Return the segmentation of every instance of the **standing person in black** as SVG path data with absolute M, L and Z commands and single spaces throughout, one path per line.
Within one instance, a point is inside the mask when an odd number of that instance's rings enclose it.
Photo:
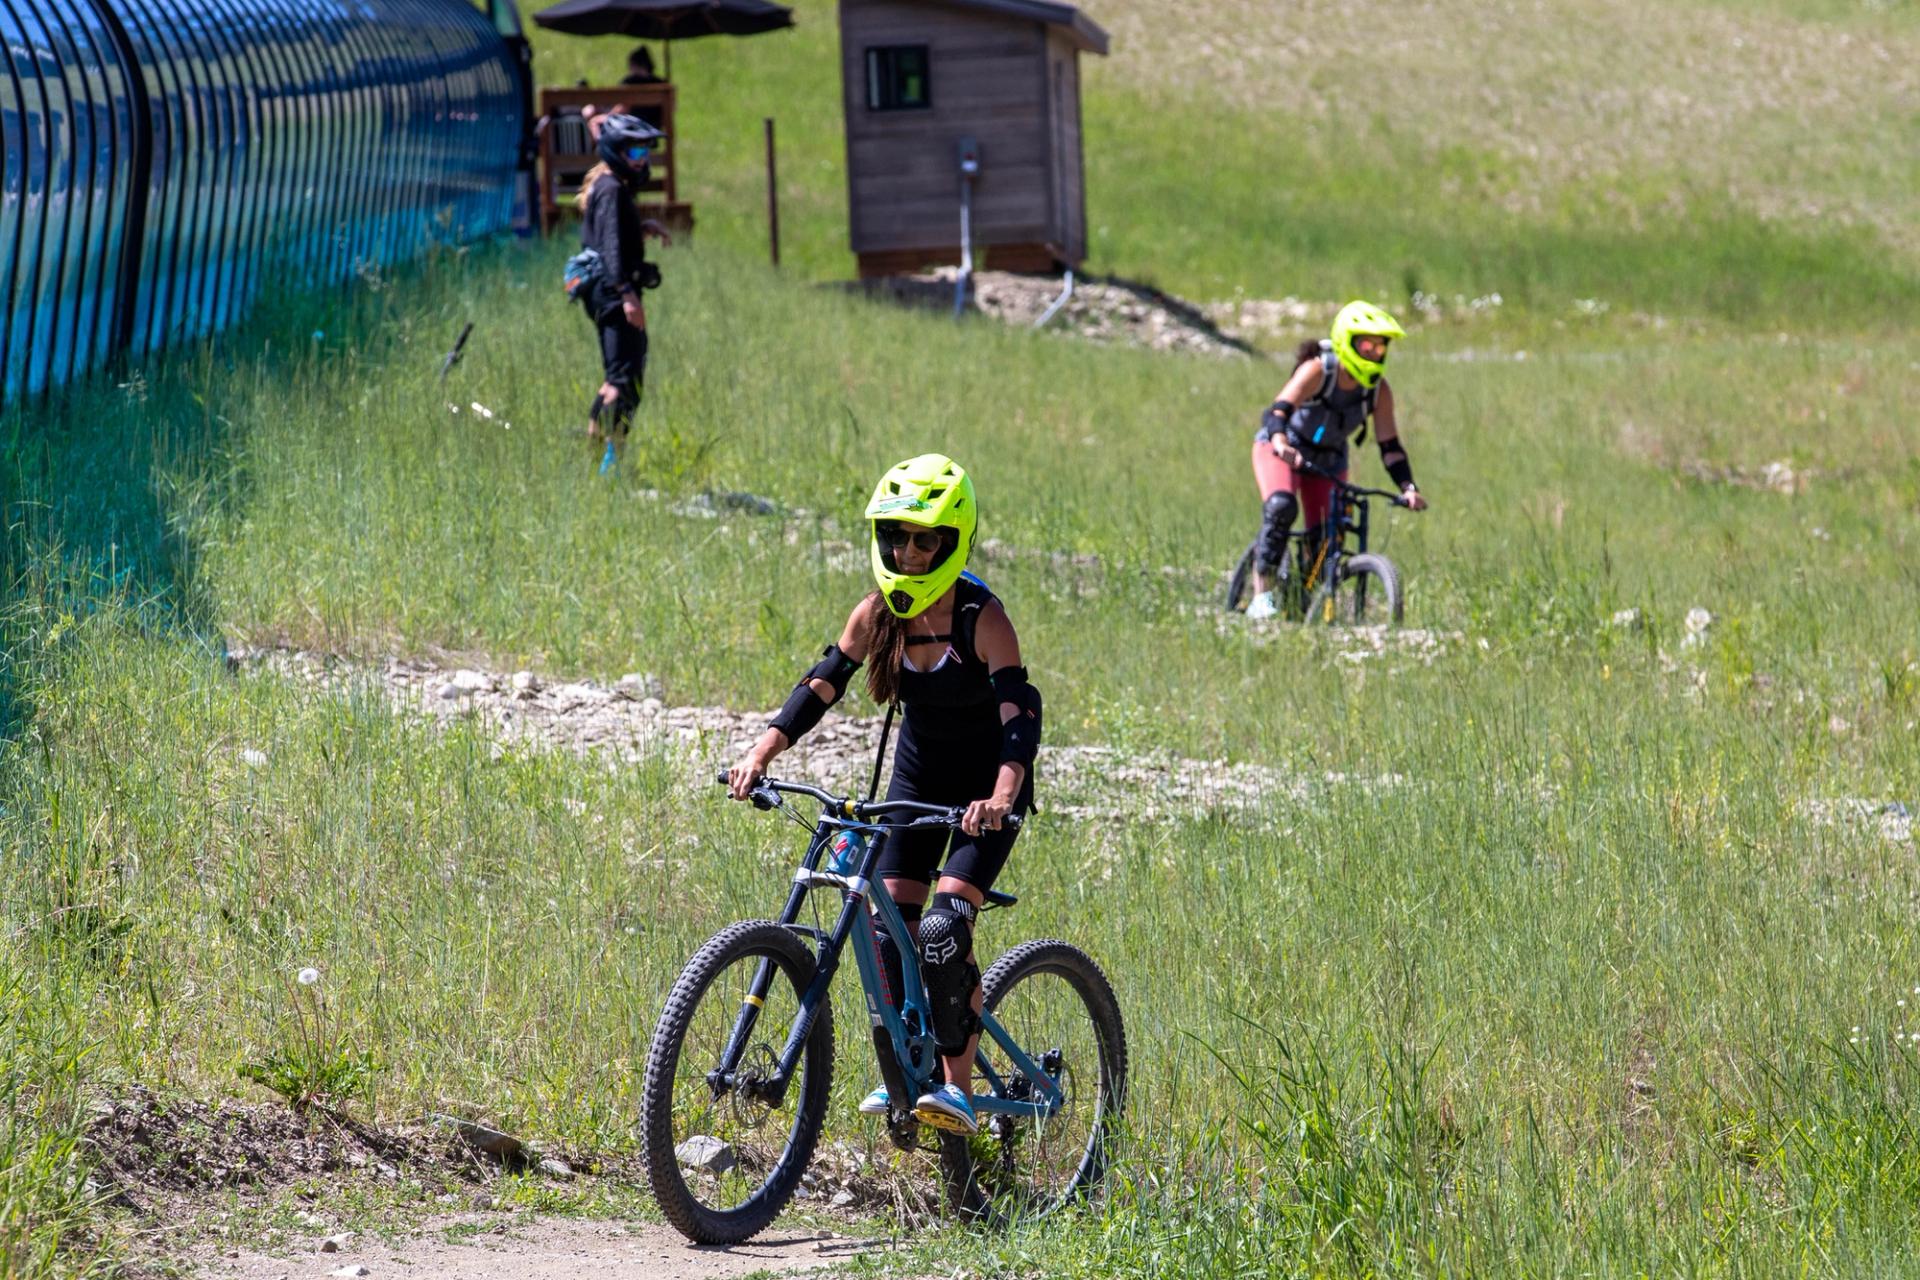
M 604 439 L 601 473 L 611 469 L 622 452 L 642 390 L 648 350 L 648 337 L 641 291 L 659 284 L 659 269 L 645 260 L 644 241 L 649 234 L 670 245 L 671 237 L 656 220 L 642 218 L 634 203 L 649 175 L 648 158 L 663 135 L 649 123 L 617 110 L 590 119 L 600 160 L 584 177 L 580 194 L 583 247 L 600 255 L 598 276 L 584 293 L 586 308 L 597 329 L 603 364 L 603 382 L 590 404 L 587 434 L 597 449 Z

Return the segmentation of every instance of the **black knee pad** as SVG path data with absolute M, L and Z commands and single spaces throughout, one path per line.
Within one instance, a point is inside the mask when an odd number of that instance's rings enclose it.
M 1262 569 L 1270 570 L 1284 563 L 1289 534 L 1300 508 L 1295 494 L 1282 490 L 1269 496 L 1263 506 L 1263 520 L 1258 557 Z
M 978 909 L 961 895 L 936 892 L 919 928 L 919 950 L 922 970 L 931 1006 L 931 1018 L 937 1049 L 944 1057 L 960 1053 L 981 1024 L 971 1005 L 981 977 L 972 961 L 973 923 Z
M 892 937 L 885 922 L 876 915 L 873 924 L 887 1000 L 897 1011 L 903 1006 L 903 985 L 902 952 L 900 941 Z M 899 909 L 910 935 L 922 914 L 922 906 L 916 905 L 899 905 Z

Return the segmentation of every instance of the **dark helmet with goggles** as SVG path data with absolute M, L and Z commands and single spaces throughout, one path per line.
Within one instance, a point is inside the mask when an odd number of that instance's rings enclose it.
M 660 130 L 639 117 L 623 113 L 611 113 L 601 117 L 597 137 L 597 154 L 622 182 L 636 182 L 645 179 L 649 158 L 664 137 Z

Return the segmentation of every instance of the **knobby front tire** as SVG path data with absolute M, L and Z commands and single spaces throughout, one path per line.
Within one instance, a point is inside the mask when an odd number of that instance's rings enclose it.
M 1399 624 L 1402 620 L 1404 601 L 1399 573 L 1396 566 L 1384 556 L 1372 553 L 1362 553 L 1347 558 L 1342 564 L 1341 583 L 1347 620 L 1357 625 Z
M 736 1245 L 763 1230 L 788 1205 L 815 1151 L 826 1116 L 834 1053 L 830 1005 L 821 1006 L 779 1108 L 770 1107 L 743 1089 L 716 1090 L 706 1078 L 720 1063 L 756 974 L 764 963 L 773 966 L 772 979 L 736 1072 L 750 1078 L 770 1074 L 798 1014 L 800 998 L 814 978 L 815 958 L 798 934 L 770 920 L 734 923 L 714 936 L 690 960 L 669 993 L 652 1040 L 643 1083 L 641 1124 L 645 1167 L 654 1195 L 669 1222 L 693 1243 Z M 685 1166 L 678 1149 L 695 1137 L 723 1143 L 728 1153 L 707 1170 Z
M 1223 603 L 1228 612 L 1243 612 L 1250 600 L 1252 575 L 1259 544 L 1257 538 L 1246 550 L 1230 576 Z
M 1066 1102 L 1052 1118 L 1019 1120 L 982 1113 L 980 1132 L 971 1138 L 942 1134 L 941 1169 L 949 1204 L 964 1215 L 1002 1224 L 1038 1218 L 1081 1199 L 1104 1178 L 1116 1121 L 1125 1099 L 1127 1052 L 1122 1015 L 1110 984 L 1097 962 L 1076 947 L 1056 939 L 1022 943 L 1000 957 L 983 976 L 984 1003 L 1026 1054 L 1056 1075 Z M 981 1049 L 1006 1087 L 1017 1096 L 1027 1085 L 998 1045 L 987 1037 Z M 1043 1060 L 1057 1054 L 1057 1069 Z

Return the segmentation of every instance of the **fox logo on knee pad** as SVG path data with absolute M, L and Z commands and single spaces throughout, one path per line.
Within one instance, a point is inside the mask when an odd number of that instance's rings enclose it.
M 978 911 L 974 904 L 958 894 L 936 893 L 920 925 L 919 940 L 937 1050 L 948 1057 L 961 1052 L 980 1024 L 971 1004 L 980 979 L 979 971 L 969 958 L 972 951 L 972 923 Z

